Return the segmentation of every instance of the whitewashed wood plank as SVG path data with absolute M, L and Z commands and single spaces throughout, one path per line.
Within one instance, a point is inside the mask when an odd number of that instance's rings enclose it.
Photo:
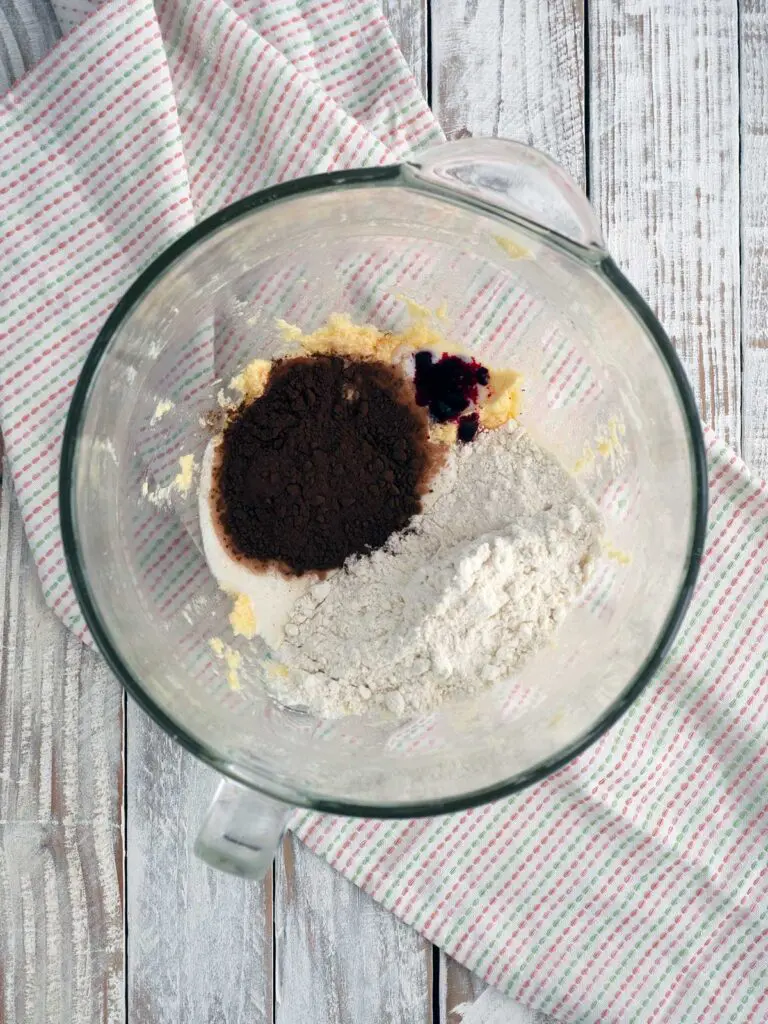
M 740 373 L 738 20 L 736 0 L 709 0 L 705 3 L 677 3 L 670 0 L 639 0 L 627 5 L 610 0 L 590 0 L 592 197 L 601 217 L 609 249 L 657 313 L 686 364 L 703 418 L 729 443 L 740 448 Z
M 473 135 L 498 135 L 526 142 L 545 150 L 566 166 L 578 181 L 584 182 L 583 0 L 432 0 L 432 38 L 433 108 L 449 137 L 466 127 Z
M 260 884 L 237 879 L 207 867 L 194 856 L 192 848 L 197 829 L 218 782 L 218 776 L 181 749 L 129 701 L 127 740 L 127 910 L 128 1024 L 165 1024 L 211 1020 L 223 1024 L 272 1024 L 272 876 Z
M 422 938 L 289 836 L 284 842 L 283 857 L 278 863 L 275 905 L 276 979 L 276 1024 L 428 1024 L 432 1021 L 431 974 L 432 950 Z
M 406 60 L 419 85 L 424 96 L 428 97 L 427 58 L 428 0 L 382 0 L 383 12 Z
M 532 1011 L 515 1003 L 501 994 L 498 990 L 486 986 L 474 975 L 456 963 L 448 960 L 451 969 L 443 974 L 443 963 L 446 958 L 441 953 L 441 1003 L 444 1007 L 444 1024 L 553 1024 L 552 1019 L 543 1013 Z
M 586 185 L 584 81 L 584 16 L 582 0 L 474 0 L 432 0 L 432 32 L 433 109 L 449 136 L 466 127 L 475 135 L 499 135 L 518 139 L 544 150 L 559 160 L 582 185 Z M 510 1024 L 531 1019 L 528 1011 L 488 990 L 486 984 L 441 952 L 439 977 L 441 1021 L 456 1024 L 461 1020 L 474 1024 Z
M 742 0 L 740 22 L 741 76 L 741 138 L 742 148 L 741 179 L 743 362 L 742 374 L 743 392 L 743 454 L 746 462 L 764 478 L 768 478 L 768 201 L 768 44 L 768 0 Z
M 123 851 L 121 833 L 121 800 L 122 692 L 97 655 L 76 641 L 46 607 L 11 488 L 11 476 L 5 473 L 0 498 L 0 1020 L 27 1024 L 124 1022 Z
M 441 1010 L 441 1024 L 464 1024 L 464 1017 L 471 1021 L 473 1016 L 470 1008 L 475 1007 L 485 992 L 492 990 L 477 976 L 440 950 L 439 965 L 439 1002 Z M 483 1018 L 487 1016 L 481 1003 L 476 1015 L 478 1019 L 475 1024 L 488 1024 Z

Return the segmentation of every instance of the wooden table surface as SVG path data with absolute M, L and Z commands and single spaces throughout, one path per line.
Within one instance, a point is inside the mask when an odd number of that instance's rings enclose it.
M 249 884 L 209 871 L 191 856 L 191 842 L 216 779 L 171 742 L 124 696 L 99 656 L 74 641 L 45 608 L 6 472 L 0 500 L 0 770 L 0 1021 L 9 1024 L 119 1022 L 123 1024 L 422 1024 L 510 1024 L 537 1019 L 484 986 L 289 838 L 265 885 Z M 499 134 L 532 143 L 559 158 L 587 190 L 601 218 L 609 248 L 665 324 L 688 368 L 704 419 L 764 476 L 768 468 L 768 0 L 430 0 L 387 0 L 386 10 L 403 50 L 447 133 Z M 23 0 L 0 0 L 0 20 L 12 27 Z M 91 1 L 61 0 L 55 10 Z

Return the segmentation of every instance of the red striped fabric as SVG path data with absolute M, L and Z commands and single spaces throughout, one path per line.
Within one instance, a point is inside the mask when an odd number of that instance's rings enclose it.
M 393 911 L 492 983 L 561 1021 L 766 1021 L 766 940 L 768 936 L 768 636 L 768 497 L 735 455 L 708 435 L 711 500 L 710 529 L 700 581 L 686 625 L 653 685 L 607 736 L 568 767 L 517 797 L 447 818 L 398 822 L 349 821 L 299 814 L 295 829 L 310 847 Z M 58 525 L 56 474 L 65 411 L 82 361 L 110 309 L 143 266 L 198 218 L 264 185 L 309 172 L 391 160 L 441 137 L 375 3 L 364 0 L 160 0 L 126 0 L 98 9 L 0 101 L 0 199 L 4 207 L 0 245 L 0 422 L 26 527 L 49 605 L 77 632 L 85 632 L 65 571 Z M 158 597 L 170 607 L 207 582 L 185 558 L 188 537 L 177 517 L 170 513 L 135 525 Z M 589 402 L 600 385 L 560 336 L 550 336 L 543 352 L 552 405 Z M 530 313 L 527 297 L 505 293 L 502 280 L 480 280 L 466 317 L 486 321 L 490 354 L 504 333 Z M 216 373 L 205 323 L 184 354 L 183 370 L 191 396 Z M 373 260 L 350 265 L 346 289 L 356 303 L 383 301 L 370 285 L 386 270 Z M 165 468 L 174 451 L 172 435 L 142 438 L 147 464 Z M 605 507 L 623 507 L 637 482 L 606 487 Z M 288 283 L 277 277 L 263 285 L 281 295 Z M 586 599 L 598 603 L 604 585 L 597 579 Z M 236 351 L 242 340 L 234 331 L 221 351 Z

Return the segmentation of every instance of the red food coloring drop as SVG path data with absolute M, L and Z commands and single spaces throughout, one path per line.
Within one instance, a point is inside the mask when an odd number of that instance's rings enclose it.
M 463 416 L 459 419 L 458 424 L 457 437 L 460 442 L 465 443 L 471 442 L 475 437 L 479 428 L 479 413 L 472 413 Z
M 414 380 L 417 404 L 428 408 L 431 418 L 439 422 L 457 421 L 471 404 L 477 402 L 479 387 L 487 385 L 489 380 L 489 370 L 474 359 L 465 359 L 460 356 L 444 353 L 436 361 L 430 351 L 424 350 L 414 354 L 415 370 Z M 470 440 L 478 430 L 475 426 L 471 436 L 465 439 Z M 467 426 L 464 431 L 469 432 L 471 428 Z M 463 417 L 471 421 L 471 416 Z

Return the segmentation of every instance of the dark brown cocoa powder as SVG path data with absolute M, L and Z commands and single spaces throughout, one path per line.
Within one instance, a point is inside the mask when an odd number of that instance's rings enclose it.
M 338 569 L 350 555 L 361 555 L 381 547 L 392 533 L 403 529 L 419 510 L 437 461 L 429 441 L 427 411 L 416 407 L 412 385 L 398 368 L 385 363 L 347 360 L 329 355 L 288 359 L 275 363 L 262 396 L 237 412 L 225 430 L 215 466 L 215 514 L 222 537 L 233 555 L 259 566 L 273 565 L 292 575 Z

